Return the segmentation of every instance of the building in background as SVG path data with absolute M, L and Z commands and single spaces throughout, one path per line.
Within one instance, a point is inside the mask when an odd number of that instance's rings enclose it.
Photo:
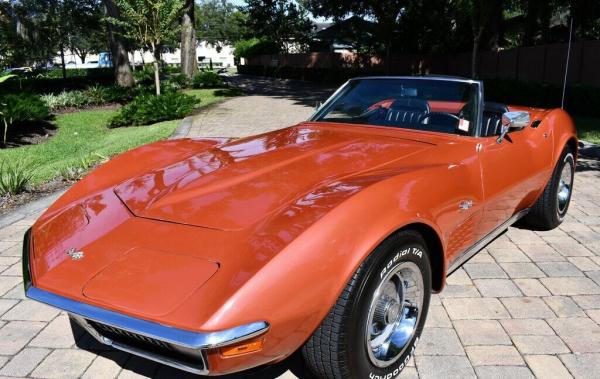
M 233 52 L 234 48 L 231 46 L 224 46 L 219 49 L 210 45 L 203 41 L 200 41 L 196 49 L 196 54 L 200 67 L 207 67 L 220 68 L 231 67 L 235 65 Z M 99 54 L 89 54 L 86 58 L 86 63 L 82 62 L 79 56 L 74 53 L 69 51 L 65 51 L 65 61 L 67 69 L 74 68 L 88 68 L 109 67 L 111 66 L 109 53 L 104 52 Z M 130 54 L 129 59 L 132 64 L 141 65 L 154 62 L 154 56 L 149 52 L 136 51 Z M 171 52 L 166 52 L 161 55 L 162 62 L 172 65 L 178 65 L 181 61 L 180 50 L 177 49 Z M 54 65 L 61 66 L 61 59 L 58 54 L 53 60 Z

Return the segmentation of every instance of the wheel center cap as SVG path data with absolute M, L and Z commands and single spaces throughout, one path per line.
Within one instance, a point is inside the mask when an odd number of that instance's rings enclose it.
M 396 300 L 392 300 L 387 304 L 385 314 L 385 320 L 386 324 L 392 324 L 396 322 L 398 318 L 400 311 L 400 305 Z

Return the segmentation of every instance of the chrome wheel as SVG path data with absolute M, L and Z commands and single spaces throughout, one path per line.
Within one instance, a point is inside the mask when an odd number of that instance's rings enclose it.
M 572 161 L 568 159 L 572 155 L 568 155 L 565 160 L 559 180 L 557 195 L 557 207 L 559 215 L 563 215 L 569 203 L 570 198 L 572 190 L 573 174 L 573 170 Z
M 366 346 L 370 360 L 377 367 L 386 367 L 393 364 L 403 354 L 416 332 L 423 306 L 424 292 L 422 273 L 417 265 L 411 262 L 403 262 L 387 274 L 375 292 L 369 310 L 369 314 L 367 322 Z

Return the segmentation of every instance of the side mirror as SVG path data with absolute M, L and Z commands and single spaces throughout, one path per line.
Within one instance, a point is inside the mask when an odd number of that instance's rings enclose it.
M 315 111 L 319 111 L 323 105 L 323 102 L 319 101 L 317 101 L 315 107 Z
M 507 112 L 502 115 L 502 122 L 501 133 L 496 142 L 501 143 L 509 132 L 514 131 L 522 130 L 530 124 L 530 116 L 529 112 L 518 111 L 514 112 Z

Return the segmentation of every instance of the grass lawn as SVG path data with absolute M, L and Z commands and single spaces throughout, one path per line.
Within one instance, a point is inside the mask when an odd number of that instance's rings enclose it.
M 54 122 L 58 129 L 57 134 L 47 141 L 41 144 L 0 150 L 0 161 L 19 162 L 33 169 L 32 184 L 37 184 L 52 179 L 57 176 L 61 169 L 69 167 L 82 167 L 82 160 L 101 160 L 101 156 L 109 157 L 143 144 L 166 138 L 172 134 L 180 121 L 176 120 L 163 122 L 148 126 L 133 127 L 112 129 L 107 128 L 108 121 L 117 112 L 113 110 L 89 110 L 68 114 L 58 115 Z
M 600 118 L 576 118 L 574 119 L 579 139 L 584 140 L 591 143 L 600 144 Z

